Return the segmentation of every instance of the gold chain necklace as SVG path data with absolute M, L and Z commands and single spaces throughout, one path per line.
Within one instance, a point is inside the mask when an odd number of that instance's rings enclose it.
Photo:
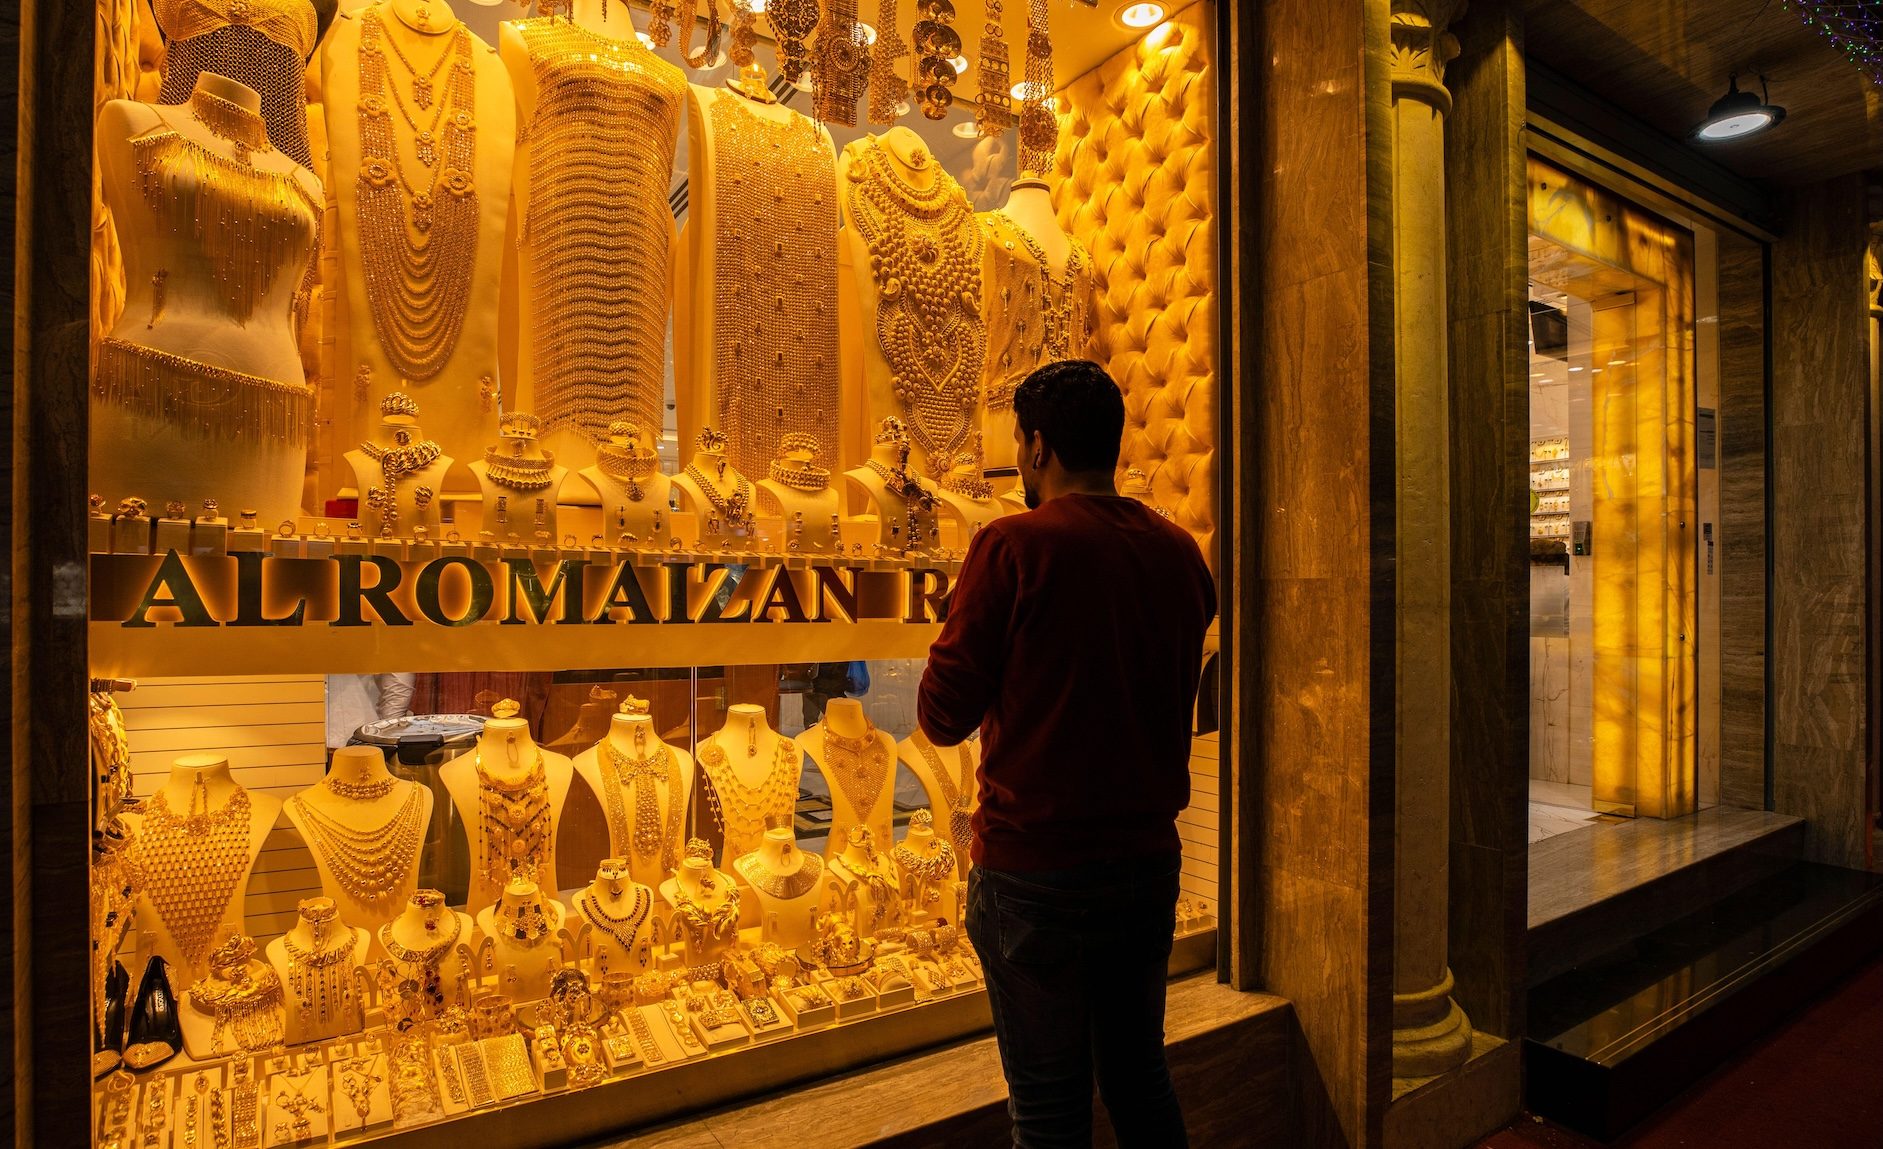
M 1040 287 L 1040 322 L 1041 342 L 1030 368 L 1071 358 L 1073 354 L 1073 335 L 1075 320 L 1081 319 L 1077 283 L 1087 261 L 1087 253 L 1083 245 L 1073 236 L 1066 236 L 1069 245 L 1066 263 L 1056 284 L 1048 258 L 1037 238 L 1004 211 L 996 213 L 1026 249 L 1037 270 Z M 1084 341 L 1084 323 L 1079 322 L 1081 348 Z
M 731 491 L 723 494 L 697 463 L 689 462 L 683 473 L 693 481 L 712 507 L 724 520 L 729 528 L 745 522 L 751 503 L 751 484 L 743 475 L 735 472 L 735 481 Z
M 771 897 L 782 900 L 789 900 L 803 896 L 816 885 L 824 870 L 823 860 L 816 854 L 800 852 L 801 867 L 790 875 L 781 875 L 771 872 L 764 867 L 761 854 L 755 852 L 735 859 L 734 866 L 754 888 Z
M 913 742 L 939 783 L 947 807 L 949 836 L 955 848 L 958 863 L 969 858 L 973 839 L 971 788 L 975 783 L 975 764 L 970 743 L 964 741 L 956 748 L 962 771 L 959 780 L 948 770 L 936 747 L 919 731 Z
M 421 844 L 424 814 L 422 788 L 413 785 L 404 801 L 382 824 L 362 830 L 325 815 L 298 793 L 290 799 L 308 832 L 308 845 L 351 901 L 374 910 L 403 888 Z
M 361 444 L 361 450 L 370 459 L 379 463 L 383 476 L 389 484 L 395 484 L 399 478 L 428 468 L 442 456 L 442 448 L 434 440 L 426 439 L 415 444 L 405 445 L 388 448 L 367 442 Z
M 304 950 L 294 942 L 292 930 L 282 936 L 282 944 L 288 960 L 288 987 L 303 1030 L 337 1021 L 350 1021 L 354 1016 L 356 996 L 351 959 L 355 949 L 357 929 L 347 925 L 338 936 L 339 944 L 323 948 L 317 942 L 314 950 Z
M 646 448 L 622 447 L 610 442 L 605 442 L 597 446 L 597 467 L 603 475 L 625 488 L 630 502 L 639 502 L 646 494 L 640 482 L 654 474 L 658 466 L 658 455 L 654 450 Z
M 255 1052 L 281 1044 L 283 1037 L 283 993 L 279 976 L 268 963 L 254 959 L 255 942 L 239 934 L 230 938 L 209 957 L 210 973 L 190 987 L 189 996 L 193 1009 L 213 1019 L 210 1054 L 220 1051 L 224 1034 L 232 1034 L 240 1051 Z
M 367 10 L 362 17 L 359 57 L 360 92 L 358 126 L 361 152 L 356 199 L 368 302 L 381 348 L 401 377 L 425 381 L 438 373 L 451 356 L 466 316 L 479 236 L 479 204 L 475 181 L 475 83 L 470 34 L 461 22 L 453 33 L 442 129 L 442 162 L 425 188 L 413 188 L 403 168 L 387 98 L 389 83 L 387 60 L 382 45 L 393 41 L 376 11 Z
M 479 783 L 479 807 L 482 838 L 480 873 L 489 882 L 503 882 L 519 874 L 535 874 L 543 868 L 551 851 L 551 815 L 543 753 L 539 747 L 532 768 L 521 780 L 502 781 L 484 772 L 480 747 L 474 754 L 474 767 Z
M 624 951 L 632 953 L 634 949 L 634 940 L 651 909 L 651 894 L 645 886 L 635 885 L 634 889 L 634 901 L 627 914 L 618 916 L 604 910 L 592 890 L 583 892 L 579 899 L 579 907 L 588 921 L 612 939 Z
M 710 784 L 707 793 L 710 811 L 724 836 L 727 856 L 736 857 L 755 849 L 769 825 L 789 825 L 796 808 L 798 774 L 802 759 L 793 740 L 780 736 L 770 771 L 757 787 L 747 787 L 739 778 L 726 753 L 716 740 L 708 740 L 701 748 L 698 759 Z
M 621 752 L 607 739 L 601 743 L 601 757 L 611 842 L 617 850 L 630 843 L 635 858 L 645 865 L 658 855 L 663 870 L 672 870 L 678 862 L 676 841 L 680 833 L 684 799 L 681 774 L 677 759 L 664 743 L 649 757 L 634 759 Z M 664 828 L 660 817 L 657 784 L 665 784 L 668 799 L 668 813 Z M 632 823 L 627 820 L 622 791 L 632 787 L 635 795 L 635 811 Z
M 826 752 L 822 763 L 832 784 L 843 791 L 860 823 L 868 824 L 890 772 L 891 760 L 874 725 L 866 718 L 866 731 L 856 739 L 845 738 L 831 730 L 826 719 L 819 722 Z
M 851 184 L 851 216 L 866 244 L 878 293 L 875 324 L 879 348 L 890 369 L 892 390 L 909 419 L 909 435 L 924 451 L 929 472 L 940 473 L 969 437 L 985 354 L 986 330 L 981 314 L 982 232 L 964 193 L 952 177 L 935 165 L 933 185 L 925 189 L 912 184 L 897 172 L 882 141 L 870 140 L 847 171 Z M 923 151 L 918 166 L 932 165 Z
M 507 489 L 524 492 L 541 490 L 551 486 L 554 457 L 549 451 L 543 450 L 540 457 L 515 456 L 502 454 L 497 448 L 487 446 L 485 455 L 486 475 L 494 484 Z
M 186 968 L 203 966 L 215 944 L 219 928 L 245 872 L 251 831 L 251 802 L 247 791 L 238 787 L 221 810 L 208 811 L 208 788 L 203 774 L 196 775 L 188 817 L 171 811 L 167 791 L 159 790 L 149 801 L 138 841 L 149 880 L 145 893 L 176 944 Z
M 380 927 L 378 934 L 381 944 L 396 961 L 410 965 L 422 967 L 435 967 L 458 940 L 462 929 L 462 921 L 457 914 L 447 911 L 445 917 L 451 922 L 448 934 L 431 945 L 419 948 L 407 947 L 397 941 L 392 932 L 393 923 L 389 922 Z
M 268 138 L 265 123 L 260 114 L 232 101 L 203 90 L 192 91 L 188 105 L 193 118 L 215 136 L 233 145 L 237 162 L 250 163 L 250 152 L 268 153 L 274 150 Z

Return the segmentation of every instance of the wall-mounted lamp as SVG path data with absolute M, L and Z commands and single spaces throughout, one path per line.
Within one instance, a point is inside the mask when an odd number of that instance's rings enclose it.
M 1742 139 L 1769 129 L 1783 120 L 1786 109 L 1770 104 L 1764 78 L 1760 76 L 1761 94 L 1757 95 L 1738 89 L 1735 75 L 1729 78 L 1729 91 L 1712 105 L 1705 119 L 1692 130 L 1689 138 L 1702 142 L 1717 142 Z

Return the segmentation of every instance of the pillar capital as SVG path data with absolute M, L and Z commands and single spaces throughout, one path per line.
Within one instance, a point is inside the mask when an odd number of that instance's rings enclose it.
M 1441 115 L 1449 115 L 1452 99 L 1443 84 L 1445 67 L 1460 53 L 1458 41 L 1447 29 L 1462 14 L 1467 0 L 1391 0 L 1392 79 L 1394 100 L 1413 99 L 1429 104 Z

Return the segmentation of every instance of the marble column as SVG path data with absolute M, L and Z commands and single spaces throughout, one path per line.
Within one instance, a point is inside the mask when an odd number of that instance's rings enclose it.
M 1397 723 L 1393 1075 L 1399 1078 L 1432 1076 L 1461 1065 L 1470 1052 L 1472 1026 L 1452 998 L 1453 981 L 1447 961 L 1450 739 L 1450 556 L 1444 123 L 1452 102 L 1443 84 L 1444 67 L 1460 50 L 1446 27 L 1464 10 L 1464 0 L 1391 0 L 1394 175 L 1397 540 L 1396 545 Z

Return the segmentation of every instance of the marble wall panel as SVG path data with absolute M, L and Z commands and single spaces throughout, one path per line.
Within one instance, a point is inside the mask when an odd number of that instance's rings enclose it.
M 1772 366 L 1772 563 L 1771 698 L 1773 795 L 1776 811 L 1807 818 L 1806 857 L 1849 867 L 1863 864 L 1862 826 L 1868 691 L 1865 639 L 1867 539 L 1862 505 L 1866 481 L 1867 337 L 1863 261 L 1865 242 L 1862 179 L 1856 175 L 1798 190 L 1786 231 L 1771 249 Z

